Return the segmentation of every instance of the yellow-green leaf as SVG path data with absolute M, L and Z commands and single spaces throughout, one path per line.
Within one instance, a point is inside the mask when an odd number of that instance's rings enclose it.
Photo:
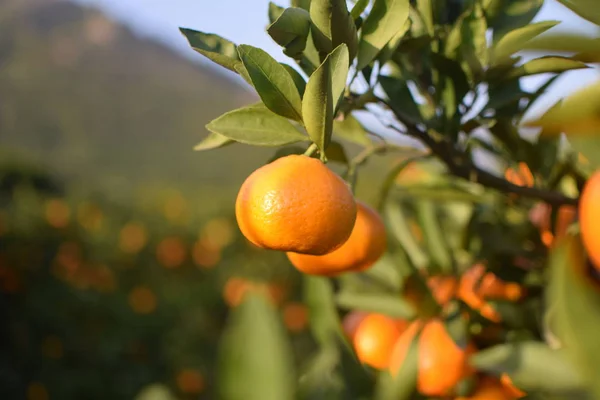
M 301 54 L 304 50 L 306 46 L 309 31 L 311 26 L 309 14 L 305 9 L 290 7 L 285 10 L 267 29 L 268 33 L 275 42 L 286 49 L 290 56 Z
M 180 27 L 180 32 L 184 35 L 193 49 L 214 62 L 236 73 L 235 65 L 239 63 L 239 58 L 235 44 L 215 34 L 211 34 Z
M 327 54 L 343 43 L 348 47 L 349 57 L 349 61 L 353 59 L 356 54 L 358 40 L 356 26 L 352 17 L 347 8 L 346 0 L 312 0 L 310 6 L 310 17 L 312 21 L 312 34 L 315 46 L 319 51 Z
M 510 71 L 506 76 L 508 78 L 516 78 L 538 74 L 545 73 L 558 73 L 571 70 L 589 68 L 586 64 L 569 58 L 557 56 L 547 56 L 534 59 Z
M 372 141 L 370 140 L 367 132 L 359 121 L 355 117 L 350 114 L 345 116 L 344 120 L 335 120 L 333 126 L 334 134 L 339 137 L 362 146 L 368 146 L 372 145 Z
M 499 40 L 492 49 L 492 64 L 500 64 L 503 62 L 516 52 L 523 50 L 530 40 L 545 32 L 558 24 L 560 21 L 544 21 L 525 26 L 514 30 L 508 33 Z
M 233 140 L 222 135 L 212 132 L 210 132 L 208 136 L 204 138 L 201 142 L 194 147 L 194 150 L 199 151 L 214 149 L 225 146 L 234 142 Z

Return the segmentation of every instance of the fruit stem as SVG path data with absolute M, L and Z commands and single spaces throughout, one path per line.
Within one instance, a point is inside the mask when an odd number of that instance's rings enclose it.
M 305 152 L 304 155 L 310 157 L 318 150 L 318 148 L 317 144 L 313 143 L 312 143 Z

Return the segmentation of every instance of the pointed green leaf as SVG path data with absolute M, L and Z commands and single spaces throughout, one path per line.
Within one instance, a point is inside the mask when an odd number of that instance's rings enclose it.
M 292 0 L 291 5 L 292 3 L 292 7 L 298 7 L 303 9 L 307 11 L 309 11 L 311 0 Z
M 586 386 L 581 375 L 567 357 L 564 350 L 553 350 L 546 343 L 533 341 L 500 344 L 481 351 L 470 357 L 470 364 L 479 370 L 499 376 L 504 373 L 509 375 L 517 387 L 527 392 L 533 391 L 564 395 L 580 391 Z
M 554 56 L 548 56 L 531 60 L 509 72 L 506 76 L 508 78 L 516 78 L 538 74 L 545 73 L 559 73 L 571 70 L 588 68 L 587 64 L 564 57 Z
M 274 23 L 281 15 L 284 12 L 285 8 L 277 5 L 272 2 L 269 2 L 268 11 L 268 15 L 270 23 Z
M 405 35 L 409 30 L 411 26 L 411 22 L 410 19 L 407 19 L 404 24 L 403 28 L 397 32 L 395 36 L 390 40 L 378 54 L 376 58 L 378 62 L 382 65 L 389 61 L 397 50 L 401 43 Z
M 332 141 L 328 147 L 326 151 L 326 156 L 329 162 L 337 162 L 343 164 L 348 164 L 348 158 L 344 148 L 340 143 Z
M 584 250 L 580 236 L 565 236 L 560 244 L 553 249 L 549 259 L 549 266 L 551 271 L 550 286 L 546 293 L 546 302 L 552 306 L 552 324 L 554 332 L 561 342 L 569 359 L 573 361 L 577 369 L 581 372 L 595 398 L 600 398 L 600 371 L 597 364 L 600 359 L 600 346 L 598 340 L 598 333 L 600 329 L 600 291 L 597 283 L 589 272 Z
M 490 28 L 494 29 L 494 41 L 498 40 L 508 32 L 521 27 L 528 25 L 538 13 L 543 5 L 544 0 L 483 0 L 483 7 L 489 22 Z
M 210 131 L 241 143 L 260 146 L 278 146 L 307 140 L 308 138 L 294 127 L 291 122 L 284 118 L 277 115 L 265 108 L 251 107 L 246 107 L 225 113 L 211 122 L 205 127 Z
M 285 48 L 287 56 L 295 56 L 302 53 L 305 49 L 309 31 L 310 31 L 310 15 L 305 9 L 289 7 L 266 29 L 273 40 L 281 46 Z
M 436 207 L 432 201 L 422 199 L 417 202 L 416 207 L 418 220 L 423 232 L 424 240 L 433 264 L 430 268 L 434 273 L 436 266 L 439 272 L 450 273 L 452 268 L 453 262 L 446 238 L 441 228 Z
M 317 144 L 321 150 L 325 150 L 330 141 L 332 133 L 334 115 L 338 105 L 343 96 L 346 83 L 349 66 L 348 50 L 346 45 L 342 44 L 332 52 L 309 78 L 302 103 L 302 113 L 306 129 L 313 142 Z
M 341 44 L 347 44 L 349 55 L 349 62 L 354 59 L 357 49 L 358 37 L 355 23 L 348 10 L 347 5 L 345 0 L 312 0 L 310 7 L 310 17 L 312 21 L 312 34 L 315 45 L 318 50 L 326 54 L 330 53 Z
M 596 0 L 557 0 L 562 4 L 570 9 L 579 16 L 599 26 L 600 26 L 600 9 Z
M 234 142 L 234 141 L 226 137 L 216 133 L 212 132 L 200 142 L 194 148 L 195 151 L 200 151 L 214 149 L 218 148 L 223 147 Z
M 407 118 L 414 123 L 422 123 L 422 118 L 421 113 L 413 97 L 406 81 L 400 78 L 397 78 L 385 76 L 380 76 L 378 81 L 390 101 L 390 105 L 394 112 Z
M 544 134 L 558 134 L 564 131 L 568 136 L 589 135 L 600 135 L 600 81 L 582 89 L 569 96 L 563 101 L 561 105 L 552 108 L 540 118 L 532 121 L 528 121 L 523 124 L 526 126 L 538 126 L 544 128 Z
M 354 5 L 351 11 L 351 15 L 354 20 L 356 21 L 366 9 L 370 2 L 370 0 L 358 0 Z
M 341 308 L 355 310 L 384 314 L 394 318 L 411 319 L 415 317 L 415 311 L 411 304 L 396 294 L 374 293 L 363 293 L 344 291 L 337 295 L 336 302 Z
M 302 121 L 301 108 L 301 99 L 297 89 L 292 78 L 283 66 L 276 61 L 267 53 L 261 49 L 246 45 L 239 45 L 238 52 L 242 61 L 255 88 L 265 105 L 272 111 L 284 117 L 300 121 Z
M 409 14 L 409 0 L 375 0 L 373 7 L 363 25 L 358 51 L 357 69 L 361 70 L 372 62 L 377 55 L 384 47 L 398 32 L 402 30 Z
M 235 65 L 239 63 L 239 58 L 235 44 L 215 34 L 210 34 L 185 28 L 180 28 L 180 32 L 184 35 L 193 49 L 214 62 L 236 73 Z
M 544 21 L 528 25 L 522 28 L 516 29 L 508 33 L 499 40 L 492 49 L 493 64 L 500 64 L 516 52 L 523 50 L 529 41 L 557 25 L 560 21 Z
M 364 146 L 369 146 L 373 144 L 369 137 L 367 132 L 358 120 L 350 114 L 346 116 L 343 120 L 335 120 L 333 126 L 334 135 L 359 145 Z
M 418 338 L 414 337 L 410 344 L 404 360 L 397 374 L 393 376 L 387 371 L 380 372 L 375 390 L 374 400 L 408 400 L 413 398 L 413 395 L 416 390 L 417 382 L 419 361 L 418 344 Z
M 301 97 L 302 97 L 305 91 L 306 86 L 306 82 L 300 73 L 290 65 L 283 63 L 281 63 L 290 75 L 291 76 L 296 87 Z
M 235 64 L 234 69 L 250 86 L 253 86 L 253 83 L 247 70 L 242 62 L 237 62 L 239 63 Z
M 241 305 L 234 309 L 219 345 L 217 382 L 219 399 L 228 400 L 269 400 L 293 399 L 295 395 L 295 375 L 291 347 L 276 310 L 264 297 L 254 294 L 249 294 Z

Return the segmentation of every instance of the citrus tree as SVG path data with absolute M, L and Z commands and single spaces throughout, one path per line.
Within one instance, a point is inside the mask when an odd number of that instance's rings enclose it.
M 558 21 L 532 22 L 544 0 L 357 0 L 295 0 L 286 8 L 270 3 L 268 33 L 291 61 L 281 64 L 261 48 L 233 43 L 215 34 L 181 28 L 194 51 L 240 76 L 254 89 L 262 101 L 221 115 L 207 125 L 209 134 L 195 149 L 203 152 L 235 143 L 278 148 L 273 159 L 249 175 L 238 193 L 235 212 L 240 230 L 252 245 L 283 253 L 303 277 L 304 303 L 309 311 L 311 345 L 303 349 L 309 360 L 300 364 L 274 307 L 261 294 L 249 291 L 232 311 L 221 341 L 216 375 L 220 399 L 516 399 L 600 399 L 599 346 L 596 334 L 600 331 L 600 253 L 596 223 L 600 222 L 600 178 L 592 173 L 600 166 L 599 127 L 600 87 L 596 84 L 555 105 L 543 117 L 527 118 L 529 110 L 563 72 L 592 67 L 598 56 L 598 39 L 545 35 Z M 377 199 L 369 204 L 355 195 L 364 165 L 379 156 L 394 157 L 395 163 L 379 177 Z M 575 13 L 594 23 L 600 23 L 597 5 L 585 0 L 560 1 Z M 547 79 L 533 91 L 524 89 L 522 79 L 542 74 Z M 543 56 L 532 57 L 526 50 L 544 50 Z

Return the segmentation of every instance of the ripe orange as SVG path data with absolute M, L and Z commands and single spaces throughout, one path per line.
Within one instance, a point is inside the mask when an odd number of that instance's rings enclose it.
M 511 400 L 520 398 L 520 396 L 515 396 L 506 390 L 502 385 L 496 378 L 488 377 L 483 377 L 480 382 L 474 393 L 470 396 L 466 397 L 458 397 L 454 400 Z
M 322 255 L 337 249 L 349 238 L 355 223 L 357 208 L 352 192 L 347 184 L 320 161 L 303 155 L 290 155 L 278 159 L 254 171 L 241 186 L 236 202 L 236 216 L 239 227 L 246 238 L 255 245 L 262 248 L 313 255 Z
M 582 240 L 590 260 L 596 269 L 600 271 L 600 224 L 598 223 L 600 220 L 600 171 L 596 171 L 587 181 L 582 191 L 579 201 L 579 211 L 580 229 Z
M 362 271 L 372 266 L 383 254 L 387 248 L 387 242 L 384 222 L 377 212 L 362 202 L 357 202 L 357 213 L 355 225 L 349 238 L 342 246 L 330 253 L 321 256 L 317 256 L 288 252 L 287 255 L 292 264 L 301 272 L 314 275 L 331 276 L 350 271 Z
M 418 365 L 417 388 L 420 393 L 427 396 L 445 396 L 451 394 L 453 388 L 464 378 L 473 373 L 467 364 L 468 356 L 476 349 L 470 344 L 464 349 L 460 348 L 449 335 L 442 320 L 436 318 L 424 323 L 416 321 L 407 328 L 394 345 L 390 359 L 389 369 L 392 375 L 396 375 L 400 370 L 406 356 L 410 344 L 418 333 Z
M 458 288 L 458 283 L 457 279 L 453 276 L 448 276 L 439 275 L 430 277 L 427 281 L 427 284 L 432 293 L 433 296 L 437 303 L 443 306 L 452 300 L 456 295 Z
M 361 321 L 354 335 L 353 343 L 358 359 L 363 363 L 378 369 L 384 369 L 388 367 L 390 359 L 391 350 L 405 327 L 406 323 L 381 314 L 370 314 Z

